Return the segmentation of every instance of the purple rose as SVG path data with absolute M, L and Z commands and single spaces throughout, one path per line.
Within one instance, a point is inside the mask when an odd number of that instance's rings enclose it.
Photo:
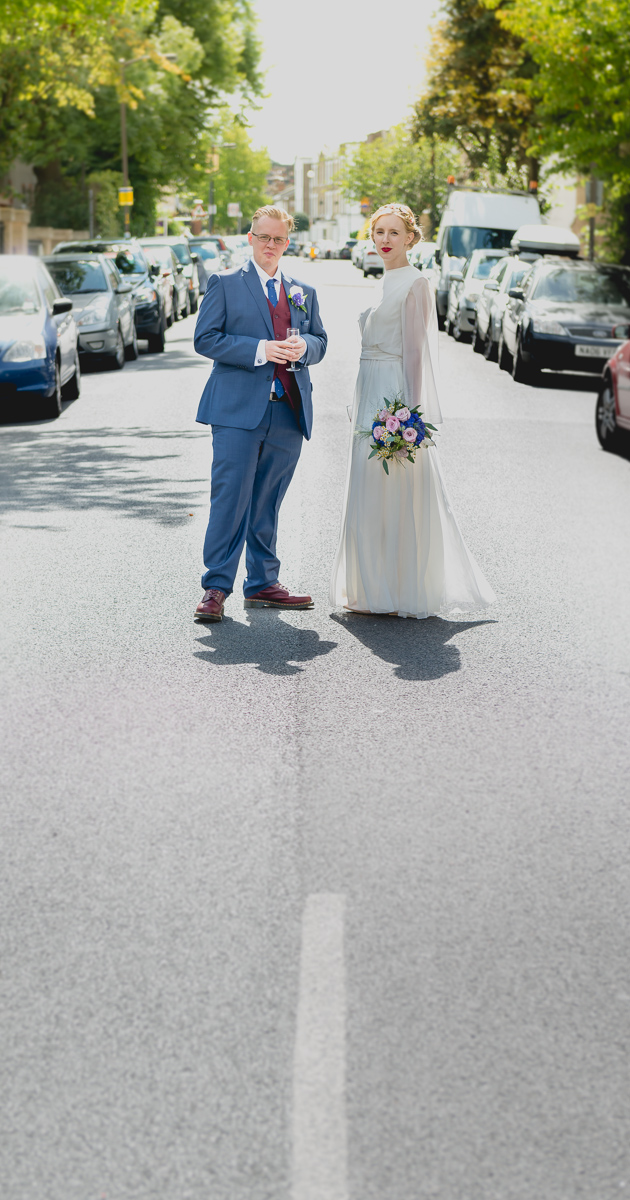
M 416 442 L 417 437 L 417 431 L 412 428 L 406 428 L 402 434 L 404 440 L 410 443 Z

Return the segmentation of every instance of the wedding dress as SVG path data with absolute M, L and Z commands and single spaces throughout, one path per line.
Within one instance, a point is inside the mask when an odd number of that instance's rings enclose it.
M 356 431 L 369 430 L 382 404 L 401 394 L 409 406 L 419 405 L 425 420 L 436 425 L 442 421 L 437 388 L 437 321 L 434 302 L 428 283 L 412 266 L 384 271 L 382 293 L 375 306 L 361 314 L 362 349 L 352 414 L 352 434 L 340 539 L 332 573 L 330 603 L 373 613 L 396 613 L 401 617 L 446 616 L 456 611 L 484 609 L 494 602 L 495 596 L 464 541 L 446 492 L 436 447 L 423 447 L 416 452 L 415 463 L 390 463 L 388 476 L 377 457 L 369 459 L 369 441 L 356 436 Z

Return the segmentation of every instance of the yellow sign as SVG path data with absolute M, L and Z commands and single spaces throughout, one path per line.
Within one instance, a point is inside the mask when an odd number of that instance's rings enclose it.
M 124 186 L 119 189 L 119 206 L 133 206 L 134 201 L 133 188 L 130 186 Z

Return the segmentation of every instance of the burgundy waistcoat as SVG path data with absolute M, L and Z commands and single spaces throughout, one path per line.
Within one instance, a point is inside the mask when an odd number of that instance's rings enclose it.
M 274 334 L 274 340 L 285 340 L 287 329 L 296 325 L 295 315 L 288 300 L 285 289 L 283 282 L 279 290 L 279 298 L 275 308 L 267 298 Z M 289 373 L 285 365 L 275 364 L 273 379 L 279 378 L 285 390 L 287 400 L 297 417 L 300 406 L 300 400 L 299 389 L 293 373 Z

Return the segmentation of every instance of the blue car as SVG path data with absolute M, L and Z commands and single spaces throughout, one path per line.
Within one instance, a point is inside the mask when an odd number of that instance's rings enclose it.
M 60 414 L 63 400 L 77 399 L 80 392 L 80 372 L 76 324 L 72 314 L 72 301 L 62 296 L 44 264 L 33 256 L 0 255 L 0 399 L 31 408 L 35 405 L 38 416 L 54 418 Z

